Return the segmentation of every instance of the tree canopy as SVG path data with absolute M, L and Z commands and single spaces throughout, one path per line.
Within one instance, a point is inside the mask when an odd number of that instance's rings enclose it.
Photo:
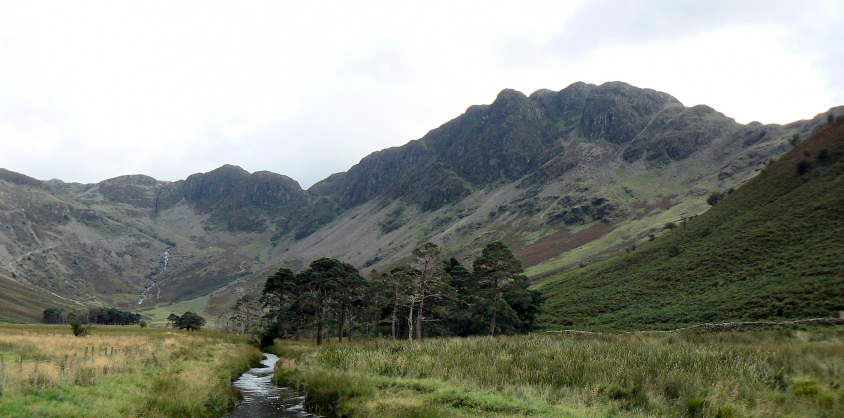
M 174 323 L 175 327 L 181 329 L 185 329 L 189 331 L 195 331 L 200 330 L 206 323 L 205 318 L 195 313 L 189 311 L 180 316 L 176 316 Z
M 340 342 L 345 338 L 352 339 L 355 334 L 410 339 L 437 336 L 463 336 L 483 334 L 509 334 L 527 332 L 533 329 L 542 301 L 539 293 L 530 290 L 527 278 L 523 273 L 522 265 L 505 243 L 497 241 L 487 245 L 472 265 L 472 272 L 455 259 L 442 260 L 442 249 L 427 241 L 413 250 L 411 262 L 395 266 L 387 272 L 370 271 L 365 279 L 353 265 L 331 258 L 317 258 L 305 269 L 297 273 L 283 267 L 267 278 L 260 299 L 264 313 L 261 329 L 261 343 L 271 344 L 273 338 L 301 338 L 308 335 L 320 345 L 335 334 Z

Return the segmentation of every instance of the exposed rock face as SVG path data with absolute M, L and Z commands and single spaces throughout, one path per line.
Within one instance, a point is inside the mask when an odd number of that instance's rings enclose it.
M 163 183 L 151 177 L 143 175 L 128 175 L 106 180 L 97 184 L 99 193 L 106 199 L 116 203 L 122 203 L 142 208 L 149 209 L 154 208 L 155 203 L 156 189 L 160 187 Z
M 573 140 L 585 140 L 606 144 L 608 152 L 620 152 L 624 161 L 631 164 L 642 160 L 651 167 L 658 167 L 672 161 L 682 161 L 725 134 L 728 126 L 739 126 L 734 121 L 706 106 L 686 108 L 675 98 L 665 93 L 634 87 L 620 81 L 599 86 L 576 83 L 558 92 L 540 90 L 528 96 L 511 89 L 504 89 L 491 105 L 472 106 L 462 115 L 406 145 L 375 152 L 341 175 L 335 175 L 309 189 L 311 195 L 328 197 L 344 208 L 350 208 L 379 197 L 404 199 L 421 207 L 423 211 L 435 210 L 464 198 L 476 189 L 514 181 L 542 170 L 542 181 L 557 177 L 577 165 L 564 144 Z M 743 146 L 752 146 L 753 142 L 745 140 Z
M 271 222 L 279 218 L 287 220 L 301 207 L 307 203 L 307 196 L 296 181 L 286 176 L 265 171 L 250 173 L 237 166 L 225 165 L 210 172 L 193 174 L 183 181 L 174 182 L 157 190 L 155 209 L 156 213 L 162 210 L 170 209 L 183 202 L 200 212 L 211 214 L 211 219 L 214 223 L 231 231 L 265 230 Z
M 251 174 L 239 167 L 231 165 L 225 165 L 210 172 L 191 175 L 186 180 L 173 183 L 160 192 L 161 200 L 168 203 L 160 206 L 168 206 L 178 202 L 177 198 L 181 198 L 201 209 L 206 210 L 225 208 L 256 207 L 270 209 L 284 207 L 297 207 L 305 203 L 306 195 L 297 182 L 286 176 L 265 171 L 256 172 Z

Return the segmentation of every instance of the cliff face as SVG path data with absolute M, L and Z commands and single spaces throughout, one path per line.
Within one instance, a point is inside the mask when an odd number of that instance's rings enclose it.
M 513 182 L 533 172 L 566 152 L 565 140 L 583 139 L 608 145 L 614 150 L 622 150 L 625 161 L 632 163 L 644 157 L 651 165 L 685 159 L 723 133 L 727 126 L 738 124 L 704 105 L 689 109 L 668 94 L 615 82 L 598 86 L 576 83 L 558 92 L 541 90 L 528 97 L 514 90 L 503 90 L 491 105 L 472 106 L 464 114 L 404 146 L 373 153 L 347 172 L 343 179 L 331 178 L 329 184 L 319 183 L 310 189 L 316 194 L 333 198 L 343 207 L 352 207 L 377 197 L 402 198 L 419 205 L 426 211 L 436 209 L 460 199 L 477 189 L 504 182 Z

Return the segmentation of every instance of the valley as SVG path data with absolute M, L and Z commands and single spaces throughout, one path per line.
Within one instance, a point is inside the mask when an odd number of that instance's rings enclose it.
M 82 416 L 219 416 L 230 412 L 239 399 L 230 382 L 260 359 L 259 346 L 279 356 L 272 379 L 312 413 L 359 416 L 651 416 L 704 416 L 839 415 L 842 410 L 842 314 L 844 307 L 844 120 L 842 107 L 787 125 L 740 124 L 704 105 L 687 108 L 667 94 L 615 82 L 597 86 L 577 83 L 559 92 L 539 91 L 528 96 L 505 89 L 491 105 L 476 106 L 415 142 L 371 154 L 344 173 L 335 174 L 305 190 L 287 176 L 228 165 L 172 183 L 134 174 L 87 185 L 38 180 L 0 168 L 0 322 L 30 324 L 0 326 L 0 413 L 11 415 Z M 80 311 L 102 326 L 35 325 L 49 309 L 51 322 L 72 324 Z M 246 334 L 189 331 L 207 326 Z
M 668 94 L 613 81 L 599 86 L 578 82 L 558 92 L 540 90 L 528 96 L 514 90 L 503 90 L 492 104 L 475 106 L 414 142 L 370 154 L 346 172 L 334 174 L 303 191 L 295 180 L 271 172 L 248 172 L 236 166 L 225 166 L 172 183 L 141 175 L 128 175 L 89 185 L 37 180 L 18 173 L 0 170 L 0 281 L 7 290 L 0 297 L 20 299 L 26 303 L 0 308 L 0 317 L 7 321 L 35 321 L 45 307 L 110 306 L 137 311 L 159 325 L 170 312 L 190 309 L 214 318 L 226 311 L 243 293 L 257 293 L 268 275 L 282 265 L 298 271 L 320 256 L 339 258 L 364 270 L 385 270 L 408 259 L 411 250 L 426 240 L 438 244 L 447 255 L 465 263 L 476 256 L 485 243 L 503 239 L 523 261 L 534 283 L 625 253 L 664 233 L 664 224 L 684 221 L 705 211 L 709 194 L 739 187 L 792 147 L 790 140 L 807 138 L 826 124 L 826 113 L 787 125 L 740 124 L 706 106 L 686 107 Z

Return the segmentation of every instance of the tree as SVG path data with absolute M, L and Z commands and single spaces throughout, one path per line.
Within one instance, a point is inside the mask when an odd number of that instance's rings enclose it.
M 338 261 L 339 264 L 338 269 L 339 276 L 337 280 L 338 285 L 336 294 L 336 298 L 339 306 L 338 333 L 338 340 L 342 342 L 345 327 L 348 321 L 348 331 L 350 340 L 353 330 L 353 322 L 356 312 L 360 308 L 368 290 L 368 283 L 365 278 L 361 275 L 358 269 L 348 263 Z
M 177 318 L 174 325 L 180 329 L 186 329 L 189 331 L 196 331 L 200 330 L 206 324 L 206 320 L 201 316 L 192 312 L 188 311 L 181 316 Z
M 238 325 L 240 329 L 240 333 L 244 334 L 251 331 L 254 326 L 256 325 L 262 314 L 262 307 L 258 300 L 254 295 L 248 293 L 241 296 L 236 302 L 232 309 L 233 315 L 231 318 L 234 323 Z
M 291 269 L 284 267 L 266 279 L 260 300 L 265 311 L 264 317 L 268 324 L 262 330 L 261 340 L 270 346 L 275 338 L 284 336 L 289 332 L 298 332 L 302 313 L 294 308 L 302 295 L 302 288 L 296 275 Z
M 496 319 L 500 303 L 505 292 L 510 291 L 523 271 L 521 262 L 513 254 L 507 245 L 501 241 L 496 241 L 488 244 L 482 251 L 482 255 L 473 262 L 474 275 L 479 288 L 485 292 L 490 303 L 490 312 L 491 316 L 489 330 L 489 335 L 495 335 Z
M 78 337 L 85 337 L 91 332 L 92 326 L 88 324 L 88 322 L 85 317 L 83 313 L 73 312 L 68 315 L 68 322 L 74 335 Z
M 440 256 L 440 250 L 437 245 L 431 242 L 425 242 L 413 250 L 412 254 L 417 265 L 416 274 L 413 275 L 418 293 L 415 295 L 414 300 L 418 300 L 419 306 L 418 312 L 416 318 L 416 339 L 422 339 L 422 326 L 424 318 L 424 309 L 426 299 L 432 296 L 431 287 L 432 282 L 436 282 L 442 276 L 437 274 L 436 269 L 438 260 Z
M 175 324 L 179 317 L 173 313 L 171 313 L 167 318 L 168 323 L 167 326 L 173 328 L 175 328 Z
M 279 269 L 276 273 L 268 277 L 262 292 L 261 301 L 264 307 L 268 309 L 271 316 L 277 316 L 280 311 L 289 304 L 296 295 L 298 291 L 296 276 L 291 269 L 284 267 Z
M 444 269 L 450 281 L 450 285 L 454 290 L 456 296 L 451 302 L 449 331 L 458 336 L 465 336 L 481 334 L 485 332 L 485 322 L 483 318 L 482 303 L 472 272 L 463 266 L 457 259 L 452 258 L 444 263 Z
M 373 310 L 373 319 L 371 336 L 375 338 L 379 338 L 379 327 L 382 305 L 381 305 L 385 298 L 385 294 L 389 290 L 388 287 L 389 276 L 385 273 L 379 274 L 376 270 L 372 269 L 369 273 L 369 287 L 368 285 L 369 293 L 368 298 L 371 302 Z
M 343 263 L 338 260 L 331 258 L 322 257 L 312 262 L 307 270 L 300 273 L 303 277 L 303 281 L 308 293 L 308 302 L 314 313 L 318 345 L 322 344 L 323 338 L 323 333 L 326 328 L 325 322 L 330 314 L 330 310 L 336 302 L 336 298 L 339 286 L 339 282 L 345 273 Z
M 392 332 L 392 337 L 394 340 L 398 339 L 398 325 L 397 321 L 399 309 L 402 305 L 402 301 L 406 299 L 408 294 L 411 294 L 414 284 L 411 275 L 413 268 L 407 264 L 402 264 L 392 270 L 390 274 L 391 282 L 390 287 L 393 305 L 391 326 Z
M 54 308 L 48 308 L 43 311 L 43 319 L 45 323 L 50 324 L 63 324 L 67 323 L 67 314 L 65 314 L 63 310 Z

